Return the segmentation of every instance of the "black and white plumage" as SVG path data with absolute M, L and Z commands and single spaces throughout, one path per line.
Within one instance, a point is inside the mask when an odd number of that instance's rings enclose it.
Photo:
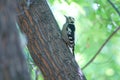
M 64 41 L 65 41 L 67 45 L 70 49 L 73 54 L 74 57 L 74 51 L 75 39 L 75 35 L 74 37 L 75 33 L 75 29 L 74 20 L 75 22 L 74 18 L 69 16 L 70 17 L 65 16 L 66 18 L 66 22 L 63 26 L 62 31 L 62 37 Z

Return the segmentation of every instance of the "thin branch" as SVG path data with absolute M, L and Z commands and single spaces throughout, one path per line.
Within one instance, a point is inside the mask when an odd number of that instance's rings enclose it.
M 87 67 L 90 63 L 94 61 L 94 60 L 103 48 L 111 38 L 120 28 L 120 26 L 117 28 L 116 29 L 106 40 L 102 45 L 100 48 L 90 61 L 88 61 L 88 62 L 84 67 L 83 65 L 82 70 Z M 111 1 L 112 0 L 108 0 L 108 1 L 116 11 L 120 17 L 120 12 L 116 7 Z
M 92 61 L 93 63 L 93 61 L 103 48 L 111 38 L 120 28 L 120 26 L 110 35 L 102 45 L 100 48 L 90 61 L 83 67 L 82 66 L 82 70 L 88 66 Z
M 116 11 L 120 17 L 120 12 L 117 8 L 112 2 L 113 1 L 109 0 L 108 1 Z

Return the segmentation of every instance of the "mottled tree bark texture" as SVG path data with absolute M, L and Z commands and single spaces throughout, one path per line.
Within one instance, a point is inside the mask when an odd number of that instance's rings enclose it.
M 28 6 L 27 7 L 25 2 L 24 4 L 25 1 L 20 1 L 17 9 L 19 14 L 18 17 L 19 20 L 18 21 L 20 27 L 23 32 L 27 35 L 28 43 L 27 45 L 31 55 L 33 59 L 36 64 L 40 69 L 44 77 L 44 80 L 86 80 L 84 75 L 76 62 L 72 54 L 69 50 L 65 43 L 63 41 L 61 37 L 61 32 L 48 5 L 46 1 L 47 0 L 32 0 L 32 4 L 31 4 Z
M 25 62 L 25 58 L 24 58 L 22 49 L 20 45 L 19 37 L 17 28 L 15 24 L 15 16 L 16 12 L 15 14 L 16 9 L 15 4 L 16 4 L 14 0 L 10 1 L 12 0 L 0 0 L 0 80 L 30 80 L 30 76 L 29 76 L 27 67 Z

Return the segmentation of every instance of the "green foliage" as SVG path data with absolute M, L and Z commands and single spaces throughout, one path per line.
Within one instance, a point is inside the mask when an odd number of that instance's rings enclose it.
M 51 9 L 60 27 L 61 28 L 65 21 L 65 19 L 63 15 L 69 15 L 75 17 L 76 21 L 76 42 L 75 51 L 76 59 L 80 66 L 81 67 L 83 67 L 95 54 L 108 37 L 116 28 L 120 26 L 120 17 L 116 11 L 107 0 L 64 0 L 66 1 L 60 0 L 52 0 L 51 5 Z M 114 36 L 112 36 L 111 40 L 107 42 L 107 43 L 104 47 L 100 53 L 91 64 L 86 67 L 83 71 L 85 74 L 88 80 L 119 80 L 120 72 L 119 73 L 120 69 L 119 67 L 120 65 L 120 59 L 119 61 L 120 53 L 120 47 L 119 49 L 120 42 L 119 40 L 120 32 L 119 30 Z M 120 0 L 111 0 L 113 3 L 118 9 L 120 12 Z
M 61 29 L 65 21 L 64 15 L 67 15 L 72 16 L 75 18 L 76 22 L 75 21 L 76 29 L 76 42 L 75 51 L 76 59 L 81 68 L 82 67 L 94 56 L 101 46 L 112 32 L 119 26 L 120 26 L 120 17 L 114 8 L 109 4 L 108 0 L 49 0 L 48 3 L 49 3 L 55 17 Z M 120 31 L 119 31 L 113 36 L 112 36 L 111 40 L 107 42 L 107 43 L 104 47 L 100 53 L 91 64 L 86 67 L 83 71 L 88 80 L 119 80 L 120 72 L 120 59 L 119 61 L 120 53 L 120 47 L 119 49 L 120 44 L 120 40 L 119 35 L 120 37 Z M 24 51 L 26 52 L 25 56 L 28 62 L 29 66 L 29 71 L 31 74 L 32 80 L 36 80 L 37 77 L 38 79 L 39 80 L 43 80 L 43 78 L 40 72 L 36 66 L 35 65 L 27 49 L 26 47 Z M 113 3 L 117 8 L 120 12 L 120 0 L 111 0 Z

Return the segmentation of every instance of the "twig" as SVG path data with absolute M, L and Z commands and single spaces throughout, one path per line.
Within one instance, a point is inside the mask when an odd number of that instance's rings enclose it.
M 83 65 L 82 70 L 88 66 L 92 61 L 93 63 L 93 61 L 97 56 L 106 44 L 111 38 L 120 28 L 120 26 L 117 28 L 116 29 L 106 40 L 102 45 L 100 48 L 90 61 L 88 61 L 88 62 L 84 67 Z M 113 3 L 109 0 L 108 1 L 116 11 L 120 17 L 120 12 Z
M 100 48 L 90 61 L 83 67 L 82 66 L 82 70 L 88 66 L 92 61 L 93 63 L 93 61 L 103 48 L 106 44 L 111 38 L 120 28 L 120 26 L 110 35 L 102 45 Z
M 109 0 L 108 1 L 116 11 L 120 17 L 120 12 L 112 2 L 113 1 Z

